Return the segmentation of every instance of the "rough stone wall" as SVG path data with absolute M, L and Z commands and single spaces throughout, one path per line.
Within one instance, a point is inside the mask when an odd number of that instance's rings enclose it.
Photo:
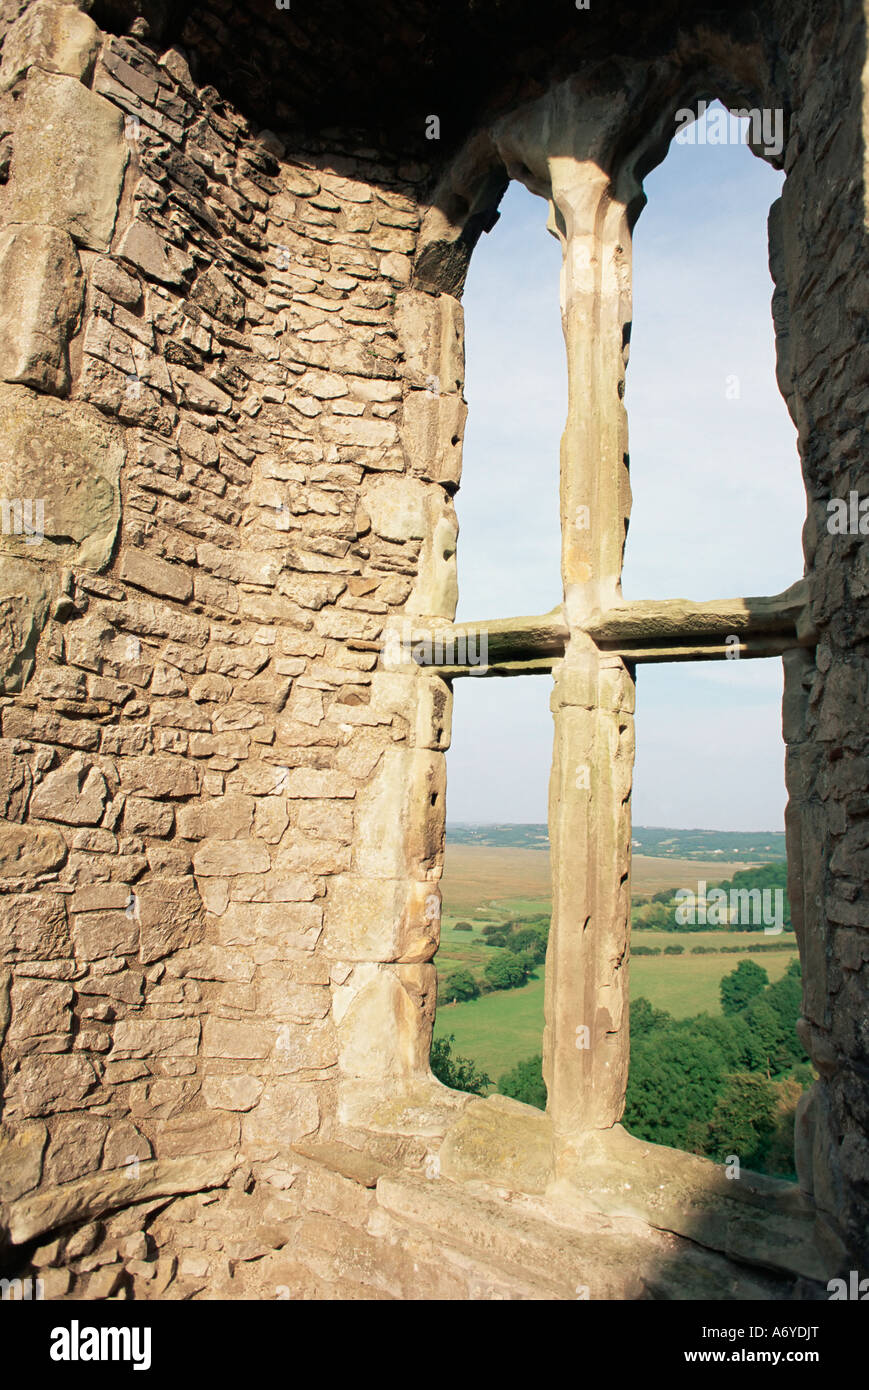
M 469 250 L 504 183 L 490 168 L 444 240 L 432 170 L 350 133 L 280 142 L 192 77 L 180 50 L 104 33 L 74 6 L 35 0 L 4 31 L 0 138 L 0 493 L 44 504 L 44 535 L 2 535 L 0 750 L 0 1225 L 55 1295 L 385 1297 L 574 1297 L 575 1266 L 583 1262 L 598 1297 L 684 1296 L 736 1277 L 637 1221 L 612 1217 L 590 1226 L 533 1198 L 485 1206 L 433 1177 L 445 1128 L 467 1103 L 428 1077 L 451 692 L 439 677 L 379 660 L 384 635 L 406 616 L 447 619 L 455 615 L 455 508 L 463 430 L 461 284 Z M 833 1257 L 859 1249 L 866 1176 L 862 1016 L 865 738 L 852 713 L 867 706 L 860 652 L 861 551 L 822 538 L 825 500 L 859 485 L 860 300 L 859 115 L 851 101 L 862 40 L 856 11 L 815 29 L 784 14 L 771 31 L 789 63 L 777 70 L 778 96 L 798 112 L 774 252 L 781 382 L 796 417 L 816 522 L 806 549 L 820 576 L 812 619 L 823 633 L 817 665 L 788 658 L 789 826 L 812 1050 L 825 1079 L 804 1118 L 801 1177 L 818 1194 Z M 741 1297 L 782 1297 L 783 1285 L 741 1272 Z M 819 166 L 831 185 L 829 206 L 814 194 Z
M 811 621 L 817 632 L 817 652 L 787 658 L 784 727 L 787 743 L 789 885 L 803 962 L 804 1002 L 800 1033 L 821 1078 L 803 1103 L 797 1133 L 797 1156 L 801 1182 L 815 1194 L 828 1247 L 868 1262 L 866 1203 L 869 1196 L 869 1035 L 865 1002 L 869 969 L 869 910 L 866 886 L 869 857 L 866 816 L 868 671 L 866 651 L 869 574 L 865 539 L 859 535 L 832 535 L 827 529 L 829 499 L 869 494 L 866 460 L 867 350 L 865 127 L 865 18 L 855 6 L 817 13 L 809 26 L 782 7 L 778 16 L 794 113 L 785 167 L 787 176 L 771 225 L 772 268 L 777 282 L 779 381 L 798 429 L 809 507 L 803 542 L 812 588 Z
M 6 226 L 0 260 L 6 310 L 0 392 L 5 495 L 45 498 L 45 537 L 4 535 L 4 577 L 17 581 L 4 618 L 10 660 L 2 707 L 2 865 L 3 1198 L 14 1240 L 36 1235 L 78 1204 L 100 1206 L 109 1187 L 122 1199 L 225 1182 L 243 1154 L 257 1174 L 335 1111 L 338 1050 L 330 984 L 347 1007 L 368 980 L 353 981 L 356 959 L 419 960 L 431 950 L 442 839 L 442 805 L 419 830 L 420 888 L 413 890 L 389 843 L 398 803 L 422 787 L 430 810 L 443 795 L 442 702 L 417 740 L 405 691 L 390 676 L 382 700 L 371 699 L 383 620 L 404 607 L 418 579 L 455 597 L 449 565 L 424 546 L 433 509 L 450 512 L 443 486 L 425 478 L 394 490 L 406 464 L 397 422 L 405 382 L 416 387 L 404 426 L 422 451 L 441 407 L 429 378 L 443 375 L 444 402 L 460 402 L 460 355 L 434 343 L 426 297 L 408 292 L 419 168 L 389 168 L 381 154 L 300 149 L 288 160 L 276 139 L 257 139 L 214 90 L 197 91 L 182 57 L 102 34 L 75 8 L 38 0 L 6 36 L 3 70 L 13 160 L 0 207 Z M 388 1005 L 433 1018 L 434 968 L 410 964 L 390 976 Z M 360 1071 L 383 1076 L 374 1041 L 350 1014 Z M 374 836 L 352 849 L 355 805 L 363 803 Z M 394 916 L 408 940 L 369 941 Z M 325 891 L 332 882 L 331 947 L 323 933 Z M 449 460 L 430 456 L 429 476 L 449 476 Z M 446 454 L 455 451 L 458 414 L 451 409 Z

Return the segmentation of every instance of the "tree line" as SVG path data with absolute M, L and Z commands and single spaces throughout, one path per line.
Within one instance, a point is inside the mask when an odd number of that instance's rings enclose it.
M 771 984 L 767 972 L 754 961 L 744 960 L 720 981 L 721 1016 L 702 1014 L 678 1020 L 641 997 L 631 1003 L 631 1060 L 623 1125 L 638 1138 L 692 1152 L 722 1163 L 736 1154 L 745 1168 L 793 1178 L 793 1123 L 797 1100 L 814 1078 L 808 1059 L 795 1031 L 801 1005 L 800 965 L 795 959 L 779 980 Z M 483 1095 L 495 1083 L 471 1060 L 453 1055 L 454 1036 L 434 1041 L 431 1069 L 447 1086 Z M 523 1060 L 497 1080 L 497 1091 L 544 1110 L 547 1092 L 542 1075 L 542 1060 L 539 1054 Z

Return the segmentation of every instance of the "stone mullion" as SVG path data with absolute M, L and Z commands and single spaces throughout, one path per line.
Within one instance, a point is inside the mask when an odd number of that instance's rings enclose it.
M 629 908 L 630 826 L 629 801 L 633 755 L 633 684 L 623 666 L 586 649 L 565 663 L 556 680 L 553 701 L 556 723 L 554 762 L 550 790 L 551 847 L 553 870 L 553 911 L 546 979 L 544 1069 L 557 1147 L 569 1146 L 572 1137 L 588 1129 L 607 1128 L 620 1119 L 627 1080 L 627 924 Z
M 564 661 L 557 666 L 552 706 L 555 717 L 555 748 L 550 791 L 553 909 L 547 966 L 544 1064 L 557 1160 L 585 1131 L 613 1126 L 622 1114 L 629 1056 L 626 1019 L 630 859 L 629 805 L 633 751 L 633 683 L 618 655 L 602 655 L 584 630 L 592 614 L 619 602 L 621 562 L 630 495 L 627 473 L 627 424 L 622 401 L 624 326 L 630 312 L 626 255 L 629 241 L 623 206 L 613 201 L 608 178 L 593 161 L 552 161 L 553 199 L 563 228 L 562 313 L 568 358 L 569 390 L 568 416 L 561 447 L 562 569 L 570 637 Z

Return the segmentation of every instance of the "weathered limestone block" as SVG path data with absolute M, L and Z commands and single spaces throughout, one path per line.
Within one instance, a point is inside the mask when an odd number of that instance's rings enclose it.
M 159 597 L 167 597 L 182 603 L 187 601 L 193 593 L 192 577 L 185 566 L 171 563 L 140 550 L 130 547 L 123 551 L 118 572 L 119 577 Z
M 124 807 L 124 830 L 131 835 L 142 834 L 159 838 L 170 835 L 174 824 L 174 813 L 171 804 L 161 803 L 138 797 L 127 797 Z
M 588 1132 L 578 1141 L 576 1151 L 559 1162 L 558 1191 L 592 1198 L 598 1210 L 615 1217 L 632 1216 L 742 1260 L 818 1280 L 827 1279 L 832 1271 L 812 1240 L 814 1209 L 794 1184 L 744 1170 L 738 1182 L 729 1181 L 722 1166 L 696 1155 L 635 1139 L 618 1124 L 611 1128 Z
M 404 720 L 408 726 L 413 747 L 443 752 L 449 747 L 452 715 L 453 692 L 451 686 L 439 676 L 420 669 L 375 671 L 371 681 L 371 710 Z M 402 630 L 400 624 L 394 629 L 397 643 L 402 642 Z
M 0 67 L 0 90 L 6 90 L 33 66 L 85 81 L 91 72 L 102 38 L 100 31 L 91 19 L 74 4 L 55 3 L 51 0 L 36 0 L 10 28 L 4 39 L 2 63 Z
M 371 782 L 357 794 L 354 868 L 360 875 L 371 878 L 397 879 L 405 874 L 414 879 L 439 879 L 443 867 L 446 776 L 445 760 L 442 754 L 420 749 L 396 749 L 386 749 Z
M 59 894 L 28 894 L 2 895 L 0 899 L 0 959 L 11 962 L 33 960 L 47 961 L 70 957 L 72 949 L 66 912 L 66 897 Z
M 375 1198 L 372 1191 L 357 1180 L 353 1180 L 325 1167 L 311 1167 L 305 1178 L 305 1208 L 334 1217 L 358 1228 L 366 1227 Z
M 73 914 L 99 912 L 109 910 L 126 910 L 131 908 L 131 889 L 124 883 L 96 883 L 78 889 L 68 901 L 70 910 Z
M 366 962 L 355 966 L 342 984 L 333 987 L 333 1015 L 338 1035 L 340 1076 L 339 1115 L 346 1124 L 371 1123 L 376 1129 L 417 1134 L 443 1133 L 451 1112 L 466 1105 L 468 1098 L 452 1092 L 432 1079 L 428 1063 L 435 1008 L 436 976 L 434 966 L 420 965 L 385 967 Z
M 232 328 L 239 328 L 244 317 L 245 307 L 245 297 L 217 265 L 211 265 L 198 276 L 191 294 L 192 301 L 200 305 L 208 313 L 228 324 Z
M 288 972 L 283 964 L 261 965 L 257 973 L 257 1003 L 258 1013 L 261 1017 L 282 1022 L 305 1024 L 318 1023 L 328 1016 L 331 1006 L 331 998 L 327 983 L 289 982 L 287 976 Z
M 305 902 L 278 902 L 247 904 L 233 902 L 228 905 L 219 919 L 219 933 L 221 942 L 227 946 L 253 948 L 255 959 L 259 961 L 292 959 L 296 952 L 306 955 L 314 951 L 323 931 L 323 908 L 313 903 Z
M 32 817 L 75 825 L 98 825 L 102 819 L 108 795 L 108 787 L 102 774 L 82 753 L 74 753 L 60 769 L 49 773 L 35 789 L 31 798 L 30 811 Z
M 458 587 L 456 561 L 456 548 L 458 536 L 458 525 L 453 504 L 440 488 L 429 494 L 426 500 L 427 528 L 420 559 L 417 581 L 405 607 L 406 614 L 454 619 L 458 600 Z
M 67 231 L 76 243 L 95 250 L 108 249 L 115 223 L 123 173 L 128 156 L 122 113 L 111 103 L 85 88 L 75 77 L 32 70 L 27 80 L 23 115 L 15 128 L 15 151 L 13 171 L 2 210 L 7 222 L 38 223 Z
M 119 1021 L 114 1026 L 114 1037 L 111 1055 L 113 1060 L 145 1058 L 182 1058 L 195 1056 L 198 1048 L 200 1033 L 200 1025 L 197 1019 L 178 1019 L 133 1018 Z
M 45 1164 L 45 1178 L 48 1183 L 59 1184 L 73 1181 L 99 1170 L 106 1138 L 109 1128 L 109 1121 L 99 1116 L 77 1115 L 63 1115 L 52 1118 L 50 1125 L 50 1141 Z
M 36 646 L 48 614 L 50 595 L 49 581 L 43 573 L 34 563 L 8 555 L 2 556 L 2 569 L 0 601 L 0 693 L 8 694 L 21 690 L 26 684 L 33 670 Z
M 464 318 L 462 304 L 446 292 L 436 296 L 416 290 L 406 290 L 396 295 L 395 320 L 399 344 L 404 357 L 403 374 L 414 387 L 447 393 L 460 391 L 464 379 Z
M 0 821 L 0 879 L 18 879 L 46 873 L 59 867 L 66 859 L 67 851 L 66 843 L 59 831 L 45 827 L 37 827 Z
M 83 962 L 99 961 L 109 957 L 116 957 L 135 954 L 139 947 L 139 928 L 132 911 L 123 910 L 104 910 L 74 913 L 72 920 L 74 945 L 76 957 Z
M 180 365 L 173 363 L 170 370 L 173 385 L 177 398 L 181 404 L 205 414 L 226 414 L 232 406 L 232 397 L 206 377 Z
M 250 836 L 256 802 L 253 797 L 241 794 L 233 794 L 192 802 L 179 809 L 177 815 L 177 831 L 184 839 L 199 840 L 218 836 L 224 840 Z
M 817 716 L 817 739 L 860 751 L 863 746 L 863 728 L 854 722 L 853 713 L 855 709 L 865 709 L 869 703 L 869 667 L 865 661 L 855 660 L 847 661 L 840 659 L 834 662 L 826 673 L 822 694 Z
M 264 1060 L 270 1056 L 274 1042 L 274 1030 L 259 1022 L 248 1022 L 217 1017 L 208 1017 L 205 1021 L 203 1035 L 203 1056 L 234 1061 L 249 1061 Z
M 120 515 L 119 475 L 125 452 L 120 431 L 92 407 L 79 402 L 62 403 L 19 386 L 0 387 L 0 496 L 10 499 L 28 499 L 43 505 L 44 513 L 40 528 L 45 535 L 12 534 L 0 536 L 0 550 L 100 570 L 110 559 Z
M 5 1203 L 13 1202 L 37 1186 L 41 1180 L 43 1168 L 43 1157 L 47 1140 L 47 1130 L 42 1122 L 37 1121 L 13 1127 L 0 1126 L 0 1202 Z
M 183 1112 L 167 1119 L 161 1124 L 156 1143 L 158 1158 L 173 1159 L 217 1151 L 231 1151 L 238 1146 L 240 1128 L 238 1119 L 230 1112 L 215 1114 L 212 1109 L 192 1112 Z
M 440 919 L 440 892 L 434 882 L 410 882 L 404 879 L 368 878 L 347 874 L 331 879 L 328 892 L 325 921 L 325 944 L 329 954 L 344 960 L 420 963 L 430 960 L 437 948 Z
M 401 439 L 411 472 L 418 477 L 456 489 L 461 476 L 461 451 L 467 414 L 467 406 L 459 395 L 434 395 L 428 392 L 414 391 L 404 400 L 401 430 Z
M 367 965 L 356 967 L 347 983 L 335 989 L 335 1017 L 339 1043 L 339 1056 L 342 1073 L 345 1077 L 382 1084 L 385 1093 L 392 1086 L 402 1087 L 423 1073 L 425 1061 L 415 1005 L 394 972 Z
M 11 1204 L 5 1223 L 12 1241 L 21 1244 L 57 1227 L 94 1219 L 107 1211 L 160 1197 L 186 1192 L 199 1192 L 226 1184 L 236 1165 L 236 1157 L 233 1151 L 198 1157 L 144 1161 L 134 1166 L 125 1162 L 124 1166 L 33 1194 Z
M 128 1118 L 121 1118 L 113 1122 L 105 1143 L 103 1158 L 103 1164 L 106 1169 L 120 1168 L 128 1164 L 131 1158 L 145 1160 L 152 1157 L 152 1146 L 134 1123 Z M 128 1068 L 136 1068 L 135 1072 L 129 1070 L 129 1075 L 145 1075 L 144 1070 L 139 1063 L 127 1063 Z
M 254 830 L 255 837 L 273 845 L 280 842 L 289 824 L 289 813 L 286 805 L 281 799 L 274 797 L 256 798 L 255 807 Z
M 24 977 L 13 981 L 11 992 L 12 1015 L 7 1037 L 10 1042 L 19 1047 L 29 1039 L 51 1034 L 68 1034 L 71 1026 L 70 1011 L 73 995 L 71 987 L 64 983 Z
M 473 1100 L 448 1132 L 439 1152 L 439 1172 L 441 1177 L 461 1181 L 481 1181 L 528 1193 L 543 1193 L 552 1175 L 552 1127 L 550 1117 L 535 1108 L 499 1095 L 493 1095 L 483 1100 Z
M 0 374 L 1 381 L 26 385 L 59 396 L 67 395 L 70 383 L 68 342 L 78 323 L 83 293 L 79 258 L 69 234 L 51 227 L 29 225 L 6 227 L 0 234 Z
M 203 1078 L 202 1095 L 209 1108 L 237 1112 L 247 1112 L 254 1108 L 261 1097 L 265 1082 L 262 1078 L 246 1074 L 231 1076 L 211 1076 Z
M 33 779 L 31 771 L 26 759 L 14 751 L 15 745 L 10 741 L 1 741 L 0 746 L 0 816 L 19 822 L 24 820 Z
M 29 1118 L 51 1115 L 57 1112 L 84 1108 L 89 1104 L 88 1097 L 97 1083 L 97 1076 L 92 1063 L 83 1055 L 47 1055 L 30 1055 L 23 1059 L 19 1069 L 7 1083 L 6 1092 L 9 1113 Z
M 356 794 L 356 788 L 351 778 L 338 770 L 320 770 L 312 768 L 298 767 L 291 770 L 282 789 L 289 798 L 353 798 Z
M 117 255 L 127 260 L 147 277 L 176 288 L 182 286 L 193 271 L 194 261 L 185 251 L 163 240 L 152 226 L 142 221 L 135 221 L 126 231 L 118 247 Z
M 370 479 L 361 495 L 363 505 L 370 518 L 371 528 L 375 535 L 394 541 L 423 540 L 428 533 L 426 499 L 433 490 L 417 479 L 399 476 L 381 475 Z
M 271 865 L 271 858 L 267 847 L 259 841 L 248 838 L 214 839 L 203 842 L 193 856 L 194 873 L 202 877 L 220 877 L 269 872 Z
M 318 1130 L 320 1122 L 320 1108 L 315 1087 L 278 1077 L 268 1080 L 258 1105 L 242 1118 L 242 1146 L 245 1156 L 253 1160 L 267 1159 L 286 1151 L 286 1146 Z
M 331 1068 L 338 1062 L 338 1044 L 336 1031 L 330 1018 L 317 1022 L 309 1022 L 304 1027 L 280 1028 L 272 1064 L 273 1071 L 276 1075 Z
M 296 876 L 330 874 L 346 871 L 350 867 L 351 853 L 349 846 L 316 838 L 306 839 L 292 832 L 284 836 L 285 843 L 278 849 L 273 861 L 274 872 L 290 880 Z
M 129 757 L 119 761 L 119 768 L 123 790 L 158 800 L 166 798 L 183 798 L 195 795 L 200 788 L 200 775 L 197 767 L 179 757 L 157 755 L 152 757 Z
M 247 952 L 223 948 L 216 945 L 200 944 L 178 952 L 166 963 L 169 974 L 175 977 L 214 981 L 250 983 L 254 976 L 256 967 Z
M 135 911 L 139 921 L 140 937 L 140 957 L 143 963 L 148 964 L 183 948 L 197 944 L 203 939 L 205 918 L 203 905 L 193 879 L 189 876 L 175 878 L 165 877 L 135 885 Z

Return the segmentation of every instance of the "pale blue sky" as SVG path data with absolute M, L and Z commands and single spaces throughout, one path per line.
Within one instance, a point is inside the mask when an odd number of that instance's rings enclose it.
M 783 178 L 742 146 L 697 145 L 672 145 L 666 161 L 646 179 L 647 204 L 634 231 L 634 316 L 627 384 L 633 505 L 624 579 L 628 597 L 755 595 L 780 591 L 802 575 L 801 529 L 805 512 L 795 432 L 776 386 L 766 234 L 767 211 Z M 456 501 L 459 523 L 459 618 L 475 619 L 545 611 L 561 600 L 557 454 L 566 410 L 565 354 L 558 305 L 559 245 L 545 230 L 546 204 L 514 183 L 503 198 L 501 219 L 475 250 L 465 293 L 468 416 L 462 482 Z M 780 718 L 781 663 L 773 660 L 645 667 L 638 671 L 637 752 L 633 813 L 635 824 L 748 830 L 781 828 L 785 798 Z M 552 736 L 548 677 L 456 681 L 453 745 L 448 756 L 448 819 L 465 821 L 545 821 Z

